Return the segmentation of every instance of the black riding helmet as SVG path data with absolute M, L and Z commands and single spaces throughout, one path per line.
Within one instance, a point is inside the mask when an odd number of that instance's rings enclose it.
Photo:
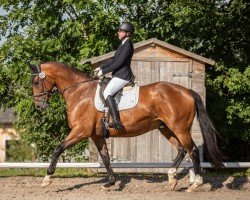
M 130 33 L 131 34 L 135 33 L 134 32 L 134 27 L 132 23 L 128 22 L 123 22 L 118 28 L 118 30 L 123 30 Z

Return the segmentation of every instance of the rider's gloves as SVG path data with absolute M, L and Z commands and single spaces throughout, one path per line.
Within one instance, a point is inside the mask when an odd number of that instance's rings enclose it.
M 94 72 L 98 72 L 102 69 L 99 67 L 98 67 L 94 70 Z
M 97 74 L 98 77 L 101 77 L 103 75 L 102 70 L 99 70 Z

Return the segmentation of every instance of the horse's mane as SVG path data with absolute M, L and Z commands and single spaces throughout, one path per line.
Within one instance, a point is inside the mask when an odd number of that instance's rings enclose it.
M 61 62 L 53 61 L 55 62 L 49 62 L 47 63 L 51 63 L 58 66 L 62 67 L 67 70 L 72 71 L 77 74 L 82 76 L 89 77 L 90 77 L 89 75 L 80 70 L 75 67 L 69 65 L 65 63 Z

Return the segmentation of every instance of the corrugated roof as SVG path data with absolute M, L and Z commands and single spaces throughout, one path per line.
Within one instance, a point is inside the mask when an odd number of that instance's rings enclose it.
M 179 53 L 189 57 L 193 58 L 206 64 L 213 65 L 215 64 L 215 61 L 212 60 L 196 54 L 186 50 L 180 48 L 155 38 L 153 38 L 140 42 L 134 44 L 134 49 L 136 49 L 149 44 L 154 43 L 158 45 L 162 46 L 171 50 Z M 84 60 L 79 63 L 83 64 L 88 63 L 94 64 L 99 62 L 113 57 L 115 52 L 116 51 L 112 51 L 112 52 L 99 56 Z
M 5 110 L 1 108 L 0 109 L 0 124 L 3 124 L 12 123 L 14 119 L 14 115 L 12 110 L 11 109 L 7 109 Z

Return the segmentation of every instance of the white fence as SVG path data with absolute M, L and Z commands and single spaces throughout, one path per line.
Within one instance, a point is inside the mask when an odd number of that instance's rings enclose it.
M 115 168 L 170 168 L 172 164 L 172 162 L 167 162 L 169 163 L 111 163 L 112 167 Z M 50 163 L 14 163 L 2 162 L 4 163 L 0 163 L 0 168 L 48 168 Z M 56 168 L 105 168 L 103 164 L 101 163 L 58 163 Z M 250 168 L 250 162 L 224 162 L 225 167 L 228 168 Z M 194 165 L 190 162 L 180 163 L 180 168 L 192 168 L 193 166 Z M 204 168 L 212 168 L 211 164 L 207 162 L 201 162 L 201 167 Z

